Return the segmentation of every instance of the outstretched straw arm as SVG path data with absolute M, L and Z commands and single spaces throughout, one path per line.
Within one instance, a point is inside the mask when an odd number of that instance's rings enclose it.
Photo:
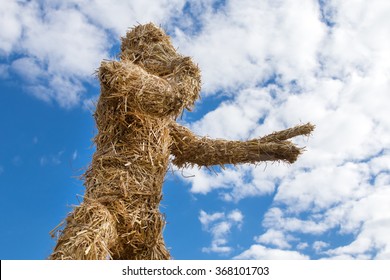
M 230 164 L 255 163 L 263 161 L 284 161 L 290 163 L 295 162 L 299 155 L 302 153 L 303 149 L 296 146 L 291 142 L 286 140 L 299 135 L 309 135 L 315 127 L 309 123 L 273 133 L 262 138 L 245 141 L 230 141 L 226 140 L 212 139 L 205 137 L 199 137 L 195 135 L 188 129 L 175 123 L 171 123 L 171 135 L 173 142 L 171 149 L 171 153 L 175 156 L 173 163 L 179 167 L 183 167 L 196 165 L 201 166 L 206 166 Z

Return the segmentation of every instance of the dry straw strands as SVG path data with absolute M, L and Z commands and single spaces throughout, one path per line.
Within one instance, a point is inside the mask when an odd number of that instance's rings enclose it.
M 300 135 L 309 135 L 314 128 L 314 126 L 310 124 L 301 125 L 271 134 L 261 138 L 244 141 L 213 140 L 206 137 L 197 137 L 191 131 L 186 128 L 173 123 L 171 126 L 172 136 L 174 140 L 171 151 L 175 157 L 173 163 L 179 167 L 183 167 L 196 165 L 201 166 L 207 166 L 228 164 L 257 163 L 261 161 L 285 161 L 289 163 L 295 162 L 299 155 L 302 153 L 303 149 L 297 147 L 287 139 Z
M 176 119 L 184 109 L 191 109 L 200 93 L 200 70 L 189 57 L 185 57 L 177 53 L 169 38 L 161 29 L 150 23 L 137 26 L 130 30 L 122 40 L 120 61 L 103 61 L 98 72 L 101 85 L 101 93 L 94 115 L 98 131 L 94 141 L 97 148 L 91 164 L 84 176 L 85 193 L 84 200 L 66 219 L 64 223 L 52 232 L 59 238 L 50 259 L 169 259 L 170 255 L 164 243 L 162 234 L 165 224 L 164 216 L 159 212 L 159 205 L 162 198 L 162 185 L 168 166 L 170 154 L 174 156 L 173 163 L 180 167 L 196 165 L 201 166 L 248 163 L 257 163 L 263 161 L 279 161 L 294 162 L 302 151 L 287 139 L 300 135 L 309 135 L 314 128 L 311 124 L 303 125 L 277 132 L 261 138 L 247 141 L 236 141 L 216 140 L 196 136 L 189 130 L 176 123 Z

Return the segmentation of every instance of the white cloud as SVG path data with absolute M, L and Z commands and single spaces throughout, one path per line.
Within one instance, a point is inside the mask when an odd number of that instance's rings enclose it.
M 267 232 L 259 236 L 255 237 L 256 242 L 268 245 L 273 245 L 281 249 L 287 249 L 291 248 L 291 245 L 289 244 L 289 240 L 292 240 L 291 236 L 286 236 L 284 232 L 272 229 L 269 229 Z
M 62 163 L 62 159 L 61 158 L 64 152 L 65 151 L 59 151 L 59 152 L 55 154 L 45 155 L 40 157 L 39 161 L 41 166 L 52 165 L 58 165 Z
M 298 251 L 299 250 L 300 251 L 305 249 L 309 247 L 308 243 L 306 242 L 302 242 L 298 243 L 296 247 Z
M 253 245 L 248 249 L 242 253 L 233 258 L 236 259 L 242 259 L 246 260 L 250 259 L 277 260 L 305 260 L 309 259 L 309 257 L 296 251 L 285 250 L 268 248 L 264 246 L 258 244 L 254 245 Z
M 89 98 L 83 100 L 82 108 L 87 111 L 91 112 L 91 113 L 95 112 L 95 105 L 96 107 L 98 97 L 96 96 Z
M 76 160 L 78 156 L 78 152 L 76 149 L 72 154 L 72 160 Z
M 312 246 L 313 248 L 316 252 L 317 253 L 321 253 L 325 248 L 329 247 L 329 243 L 328 243 L 321 241 L 315 241 Z
M 228 219 L 229 219 L 234 222 L 240 224 L 243 222 L 243 218 L 244 218 L 243 214 L 240 212 L 242 211 L 240 211 L 236 209 L 236 210 L 231 211 L 228 215 Z
M 369 258 L 384 259 L 388 259 L 390 255 L 390 244 L 389 240 L 390 232 L 390 218 L 388 214 L 390 210 L 390 204 L 388 203 L 390 199 L 390 185 L 385 186 L 377 186 L 375 191 L 374 191 L 368 196 L 360 200 L 353 202 L 350 207 L 341 210 L 345 222 L 341 225 L 344 231 L 349 232 L 357 232 L 357 235 L 354 241 L 347 245 L 335 248 L 327 251 L 327 254 L 333 257 L 341 255 L 347 255 L 353 258 L 361 258 L 366 255 Z M 333 215 L 332 211 L 329 215 Z
M 201 223 L 204 230 L 210 233 L 212 238 L 210 246 L 202 248 L 202 251 L 208 253 L 212 253 L 227 254 L 232 252 L 233 248 L 228 245 L 228 238 L 231 231 L 234 227 L 240 228 L 243 222 L 244 215 L 237 209 L 235 209 L 226 214 L 223 212 L 217 212 L 209 214 L 203 210 L 200 211 L 199 219 Z
M 228 169 L 222 170 L 217 176 L 215 173 L 208 171 L 204 169 L 199 169 L 195 167 L 193 168 L 187 168 L 184 173 L 194 175 L 182 179 L 186 180 L 192 183 L 191 191 L 195 193 L 199 193 L 206 194 L 214 189 L 223 188 L 231 188 L 232 185 L 238 184 L 242 182 L 243 174 L 237 169 Z M 218 175 L 223 174 L 223 177 Z
M 0 12 L 0 26 L 2 26 L 2 31 L 0 34 L 0 56 L 2 53 L 9 54 L 14 46 L 21 35 L 22 31 L 22 25 L 19 19 L 19 6 L 17 2 L 12 0 L 4 0 L 1 5 Z
M 350 162 L 337 167 L 331 166 L 321 167 L 305 172 L 298 171 L 296 175 L 285 180 L 281 183 L 279 191 L 275 197 L 275 201 L 282 202 L 290 207 L 297 212 L 309 210 L 313 211 L 317 211 L 331 207 L 351 199 L 358 199 L 366 195 L 369 191 L 367 182 L 369 171 L 366 164 L 356 164 Z M 332 183 L 329 182 L 329 178 L 332 178 Z
M 13 61 L 11 65 L 12 70 L 14 71 L 32 83 L 37 82 L 37 78 L 38 79 L 44 75 L 44 71 L 39 64 L 39 63 L 36 59 L 29 57 L 24 57 Z
M 306 219 L 300 219 L 292 214 L 289 216 L 281 210 L 276 208 L 270 209 L 266 215 L 263 223 L 265 227 L 280 229 L 291 234 L 303 233 L 316 235 L 319 239 L 321 234 L 336 228 L 340 228 L 338 232 L 340 235 L 349 234 L 353 234 L 357 236 L 351 244 L 321 252 L 327 254 L 331 258 L 387 258 L 389 245 L 388 238 L 389 204 L 388 202 L 390 198 L 389 177 L 383 180 L 381 176 L 374 181 L 374 186 L 368 187 L 370 191 L 367 195 L 361 198 L 348 199 L 334 207 L 327 208 L 324 212 L 316 213 L 309 211 L 312 214 Z M 323 244 L 321 240 L 315 244 Z M 300 205 L 299 201 L 296 205 Z M 293 208 L 293 204 L 289 208 Z
M 207 229 L 208 228 L 210 223 L 220 219 L 224 217 L 224 213 L 222 212 L 218 212 L 211 214 L 207 214 L 205 211 L 201 210 L 200 212 L 199 219 L 202 225 L 203 226 Z
M 323 257 L 326 251 L 329 258 L 388 258 L 390 242 L 386 227 L 390 214 L 384 201 L 390 201 L 388 191 L 390 187 L 390 157 L 388 148 L 390 144 L 390 121 L 388 114 L 390 83 L 390 37 L 386 35 L 390 25 L 390 3 L 386 1 L 360 1 L 353 5 L 345 1 L 327 1 L 321 13 L 316 1 L 245 1 L 228 1 L 224 9 L 218 12 L 211 9 L 205 10 L 206 15 L 202 19 L 200 32 L 185 33 L 177 28 L 175 41 L 180 45 L 181 52 L 193 55 L 203 70 L 204 88 L 207 94 L 215 94 L 216 90 L 225 89 L 230 99 L 189 126 L 199 134 L 232 139 L 246 139 L 258 136 L 302 122 L 311 121 L 317 126 L 311 139 L 300 138 L 293 141 L 302 146 L 307 146 L 307 152 L 291 167 L 270 165 L 264 170 L 247 166 L 223 170 L 216 175 L 202 170 L 195 172 L 196 176 L 189 179 L 194 193 L 218 192 L 222 199 L 236 202 L 248 196 L 269 195 L 276 191 L 273 205 L 264 216 L 262 223 L 266 231 L 254 240 L 264 244 L 288 248 L 287 235 L 298 242 L 297 250 L 303 251 L 309 246 L 301 234 L 315 235 L 317 241 L 313 249 Z M 332 230 L 340 235 L 351 234 L 351 243 L 341 246 L 322 235 Z M 261 88 L 261 82 L 270 79 L 273 84 Z M 247 252 L 247 256 L 254 254 L 252 246 Z M 269 252 L 262 247 L 257 247 L 262 253 Z M 271 234 L 280 238 L 270 239 Z M 188 27 L 183 22 L 183 30 Z
M 138 22 L 143 23 L 153 21 L 157 24 L 164 24 L 175 13 L 180 12 L 185 2 L 184 0 L 166 0 L 158 1 L 154 0 L 134 1 L 122 1 L 96 0 L 90 1 L 82 0 L 72 1 L 72 2 L 76 3 L 83 13 L 85 13 L 93 22 L 102 27 L 113 30 L 116 35 L 123 35 L 124 31 L 133 26 Z
M 275 189 L 275 180 L 279 180 L 281 175 L 284 173 L 279 170 L 284 170 L 286 166 L 277 164 L 279 165 L 261 166 L 255 167 L 247 165 L 226 168 L 218 171 L 217 173 L 206 169 L 200 169 L 196 167 L 192 168 L 186 168 L 184 172 L 187 176 L 186 177 L 180 176 L 181 179 L 192 184 L 191 192 L 201 194 L 206 194 L 215 190 L 219 191 L 221 198 L 226 201 L 233 201 L 237 202 L 246 197 L 259 196 L 272 193 Z M 249 182 L 248 178 L 253 178 Z
M 267 228 L 272 228 L 278 230 L 289 232 L 301 233 L 318 235 L 323 233 L 328 230 L 332 226 L 321 220 L 319 221 L 312 219 L 303 220 L 298 218 L 293 215 L 289 215 L 279 208 L 273 207 L 268 210 L 264 217 L 263 221 L 263 225 Z
M 270 93 L 271 89 L 267 88 L 265 89 L 247 88 L 247 89 L 240 91 L 238 96 L 232 101 L 223 102 L 217 109 L 208 113 L 200 120 L 191 124 L 192 130 L 215 138 L 238 139 L 246 138 L 258 125 L 258 121 L 266 116 L 270 112 L 272 105 L 272 98 Z
M 90 24 L 79 10 L 67 8 L 52 8 L 47 6 L 43 6 L 43 13 L 36 5 L 28 4 L 26 12 L 21 11 L 24 15 L 25 35 L 20 47 L 26 51 L 32 56 L 46 65 L 48 73 L 59 74 L 69 76 L 79 76 L 83 77 L 92 75 L 99 62 L 106 53 L 106 36 L 103 31 Z
M 177 29 L 175 41 L 179 44 L 181 52 L 191 54 L 197 60 L 203 70 L 204 90 L 209 93 L 213 93 L 217 89 L 223 88 L 235 90 L 243 84 L 254 83 L 267 79 L 275 72 L 282 75 L 282 79 L 289 80 L 297 79 L 306 75 L 311 76 L 311 71 L 315 68 L 317 63 L 315 57 L 318 48 L 325 33 L 325 28 L 318 19 L 318 12 L 317 5 L 312 1 L 278 1 L 276 5 L 274 1 L 256 1 L 250 0 L 242 1 L 234 0 L 228 1 L 225 8 L 219 12 L 204 11 L 208 14 L 203 16 L 203 27 L 200 33 L 192 37 Z
M 0 7 L 1 13 L 5 13 L 9 16 L 1 17 L 4 22 L 3 26 L 10 26 L 9 33 L 13 30 L 11 26 L 18 26 L 23 33 L 14 31 L 12 36 L 5 37 L 2 46 L 6 54 L 17 53 L 16 60 L 11 60 L 10 67 L 5 69 L 26 78 L 24 87 L 27 91 L 40 99 L 48 102 L 55 101 L 63 107 L 71 107 L 79 104 L 84 91 L 83 82 L 92 82 L 94 72 L 102 59 L 108 57 L 107 35 L 104 30 L 98 28 L 91 24 L 81 11 L 73 7 L 67 7 L 60 5 L 49 5 L 50 1 L 32 2 L 24 2 L 20 1 Z
M 43 101 L 49 102 L 56 101 L 60 106 L 68 108 L 78 105 L 91 97 L 86 95 L 83 83 L 95 83 L 93 75 L 101 60 L 109 58 L 108 51 L 113 44 L 119 43 L 119 35 L 124 35 L 127 29 L 139 22 L 146 22 L 153 21 L 164 24 L 174 12 L 180 11 L 184 4 L 183 0 L 169 1 L 157 1 L 153 0 L 128 2 L 122 1 L 85 1 L 7 1 L 0 6 L 0 23 L 4 28 L 0 35 L 0 56 L 8 56 L 13 53 L 18 54 L 16 60 L 12 61 L 10 69 L 1 66 L 0 76 L 6 79 L 9 71 L 19 74 L 26 79 L 24 87 L 27 91 Z M 109 43 L 109 38 L 115 39 Z

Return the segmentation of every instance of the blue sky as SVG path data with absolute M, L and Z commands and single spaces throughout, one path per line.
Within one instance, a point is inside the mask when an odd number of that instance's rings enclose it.
M 206 169 L 190 168 L 182 170 L 172 167 L 166 178 L 162 208 L 167 217 L 165 239 L 174 259 L 390 259 L 390 121 L 387 114 L 390 101 L 390 39 L 388 35 L 390 3 L 382 0 L 280 1 L 239 0 L 215 1 L 211 0 L 189 1 L 182 0 L 144 1 L 29 1 L 3 0 L 0 10 L 0 79 L 0 259 L 44 259 L 50 254 L 55 242 L 48 234 L 82 198 L 83 186 L 78 178 L 89 164 L 94 150 L 91 139 L 96 132 L 92 116 L 93 104 L 99 93 L 98 83 L 93 74 L 102 59 L 113 59 L 119 48 L 119 39 L 130 26 L 151 21 L 164 27 L 181 53 L 192 56 L 202 69 L 202 96 L 193 113 L 185 113 L 180 122 L 198 134 L 218 138 L 246 140 L 308 121 L 318 125 L 312 137 L 294 139 L 308 150 L 294 165 L 276 164 L 215 168 L 215 172 Z

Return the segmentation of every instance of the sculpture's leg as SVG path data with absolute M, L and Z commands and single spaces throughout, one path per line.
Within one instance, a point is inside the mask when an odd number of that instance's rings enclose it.
M 113 252 L 113 259 L 144 260 L 163 260 L 170 259 L 170 255 L 165 246 L 162 234 L 165 223 L 165 221 L 161 213 L 156 209 L 145 209 L 144 205 L 142 208 L 132 209 L 127 208 L 126 217 L 122 216 L 118 225 L 118 234 L 119 238 L 117 242 L 118 245 Z
M 120 260 L 167 260 L 171 259 L 170 254 L 165 245 L 163 238 L 159 237 L 157 241 L 153 246 L 149 247 L 147 245 L 143 245 L 139 244 L 135 249 L 132 244 L 122 244 L 123 250 L 119 251 L 118 253 L 113 255 L 113 259 Z
M 113 246 L 113 241 L 117 240 L 116 222 L 115 220 L 107 208 L 98 202 L 92 202 L 84 201 L 80 206 L 76 207 L 74 211 L 67 217 L 65 227 L 57 230 L 60 233 L 57 244 L 49 259 L 54 259 L 59 260 L 63 259 L 74 260 L 103 260 L 112 258 L 111 253 L 109 248 Z

